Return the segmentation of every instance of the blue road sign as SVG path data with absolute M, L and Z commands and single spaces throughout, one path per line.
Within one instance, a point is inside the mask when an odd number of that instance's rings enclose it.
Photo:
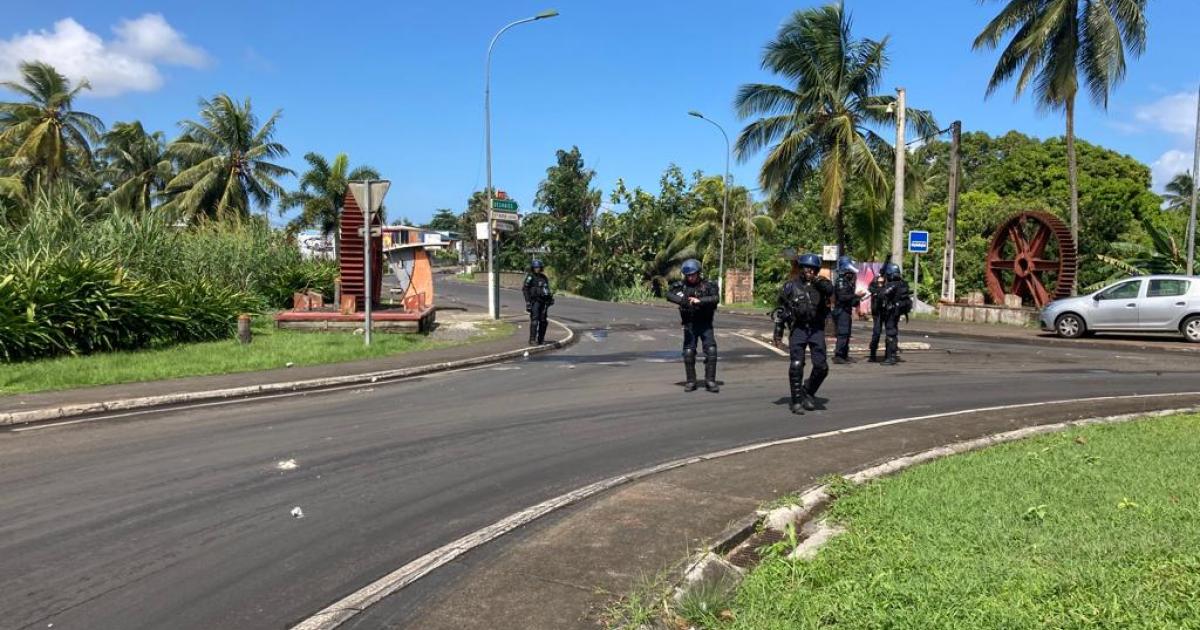
M 929 252 L 929 231 L 910 231 L 908 241 L 908 252 L 917 254 Z

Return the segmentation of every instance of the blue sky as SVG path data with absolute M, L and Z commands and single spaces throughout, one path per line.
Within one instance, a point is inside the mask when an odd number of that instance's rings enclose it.
M 260 117 L 282 108 L 279 138 L 293 153 L 284 164 L 299 170 L 304 152 L 348 153 L 353 163 L 370 163 L 394 182 L 388 199 L 389 215 L 423 221 L 439 206 L 462 210 L 471 191 L 484 186 L 482 118 L 483 62 L 488 39 L 505 23 L 553 7 L 561 16 L 512 29 L 498 43 L 493 66 L 494 179 L 527 209 L 556 149 L 578 145 L 606 195 L 617 179 L 653 190 L 667 164 L 717 173 L 723 168 L 723 142 L 714 128 L 685 114 L 695 108 L 724 125 L 732 137 L 741 128 L 730 103 L 739 84 L 772 79 L 758 67 L 761 48 L 791 11 L 818 3 L 698 0 L 686 3 L 609 0 L 315 3 L 310 5 L 213 0 L 205 3 L 69 0 L 9 6 L 0 35 L 0 76 L 10 78 L 15 58 L 35 52 L 91 78 L 97 89 L 78 104 L 108 121 L 136 119 L 174 136 L 178 120 L 195 117 L 197 99 L 220 92 L 251 98 Z M 1062 134 L 1062 116 L 1038 112 L 1028 97 L 1014 101 L 1010 87 L 985 100 L 983 92 L 997 53 L 972 53 L 971 41 L 1000 5 L 959 0 L 848 0 L 856 37 L 889 38 L 890 63 L 883 88 L 906 87 L 910 106 L 932 109 L 942 125 L 961 118 L 965 129 L 1001 133 L 1013 128 L 1042 138 Z M 1107 112 L 1081 102 L 1077 134 L 1153 165 L 1157 176 L 1190 168 L 1195 95 L 1200 69 L 1196 40 L 1200 3 L 1189 0 L 1157 0 L 1149 3 L 1149 48 L 1113 96 Z M 736 181 L 756 187 L 757 157 L 733 168 Z

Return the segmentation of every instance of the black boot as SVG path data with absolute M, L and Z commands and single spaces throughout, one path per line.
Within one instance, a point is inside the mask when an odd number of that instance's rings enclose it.
M 718 393 L 720 389 L 716 380 L 716 375 L 717 359 L 715 355 L 706 356 L 705 363 L 705 386 L 707 391 L 714 393 Z
M 538 332 L 537 331 L 538 327 L 536 321 L 531 321 L 530 325 L 529 336 L 529 345 L 537 345 Z
M 697 387 L 695 355 L 695 351 L 684 351 L 685 378 L 684 391 L 689 392 L 695 391 Z
M 548 327 L 547 323 L 543 322 L 539 324 L 537 334 L 537 344 L 542 346 L 545 342 L 545 337 Z
M 806 399 L 807 393 L 803 384 L 803 362 L 793 362 L 789 369 L 790 402 L 789 409 L 793 414 L 803 415 L 804 411 L 803 401 Z
M 897 351 L 898 347 L 897 339 L 889 337 L 885 343 L 885 357 L 882 363 L 884 365 L 891 366 L 898 363 Z
M 879 363 L 878 353 L 878 343 L 877 341 L 870 344 L 869 349 L 869 355 L 868 362 L 873 363 Z

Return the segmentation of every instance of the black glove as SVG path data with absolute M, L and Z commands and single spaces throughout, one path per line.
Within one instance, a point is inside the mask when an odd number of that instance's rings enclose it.
M 532 311 L 532 305 L 529 303 L 527 303 L 525 309 L 527 313 L 531 313 Z

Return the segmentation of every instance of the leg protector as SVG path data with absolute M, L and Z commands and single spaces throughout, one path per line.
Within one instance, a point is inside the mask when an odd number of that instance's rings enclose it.
M 685 391 L 694 391 L 696 388 L 696 350 L 693 348 L 683 350 L 683 355 L 685 371 Z
M 804 360 L 792 360 L 789 366 L 790 403 L 789 408 L 793 413 L 799 414 L 803 414 L 802 404 L 805 397 L 805 392 L 803 382 Z
M 705 385 L 707 390 L 714 393 L 719 391 L 719 387 L 716 381 L 717 355 L 717 349 L 715 345 L 713 346 L 704 346 L 705 358 Z

